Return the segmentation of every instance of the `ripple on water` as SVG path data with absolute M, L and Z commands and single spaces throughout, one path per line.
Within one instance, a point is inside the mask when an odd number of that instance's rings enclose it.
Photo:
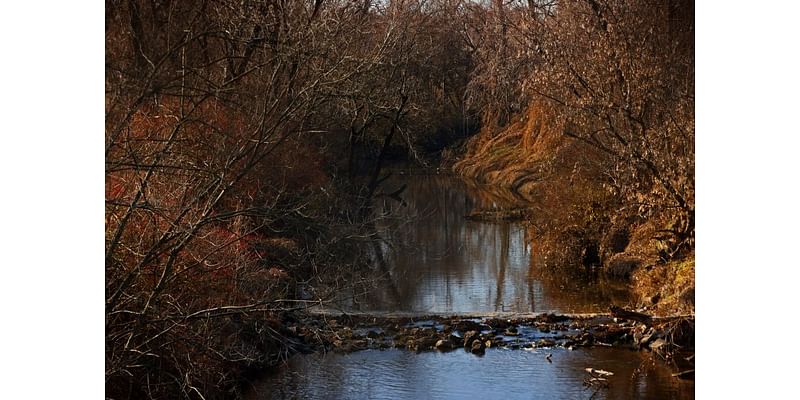
M 247 398 L 252 400 L 304 398 L 333 399 L 485 399 L 489 398 L 518 399 L 586 399 L 592 395 L 592 390 L 584 388 L 585 368 L 592 367 L 614 372 L 609 388 L 599 391 L 594 398 L 607 399 L 629 398 L 646 399 L 688 399 L 694 397 L 694 382 L 674 380 L 666 367 L 653 361 L 648 354 L 616 349 L 594 348 L 572 351 L 561 349 L 539 349 L 532 351 L 491 349 L 481 358 L 461 350 L 445 353 L 432 352 L 416 353 L 400 350 L 370 350 L 347 354 L 296 356 L 284 367 L 259 381 Z M 552 353 L 552 364 L 544 358 L 548 353 Z

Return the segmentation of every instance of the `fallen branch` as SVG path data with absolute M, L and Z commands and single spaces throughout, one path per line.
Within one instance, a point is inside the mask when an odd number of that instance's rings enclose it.
M 641 313 L 626 310 L 616 306 L 611 306 L 610 309 L 612 317 L 636 321 L 644 324 L 649 327 L 653 325 L 653 317 L 649 315 Z

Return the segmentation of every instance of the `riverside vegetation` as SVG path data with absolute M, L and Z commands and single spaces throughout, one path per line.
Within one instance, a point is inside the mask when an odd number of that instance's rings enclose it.
M 479 345 L 510 345 L 511 329 L 559 332 L 556 339 L 531 336 L 526 343 L 577 346 L 599 343 L 693 350 L 694 272 L 694 2 L 674 0 L 653 4 L 622 0 L 516 1 L 477 2 L 461 0 L 172 1 L 106 0 L 105 260 L 106 396 L 110 398 L 237 398 L 242 381 L 296 352 L 334 346 L 388 345 L 427 349 L 477 335 Z M 507 187 L 534 206 L 490 217 L 528 221 L 537 263 L 558 273 L 579 270 L 628 280 L 639 298 L 627 307 L 665 317 L 679 315 L 691 317 L 632 323 L 617 322 L 572 320 L 487 321 L 435 320 L 439 327 L 411 327 L 399 321 L 323 323 L 303 311 L 310 304 L 323 304 L 343 291 L 369 289 L 363 273 L 375 264 L 373 248 L 379 241 L 371 208 L 376 197 L 402 201 L 402 190 L 384 191 L 388 163 L 399 160 L 447 169 L 483 183 Z M 341 326 L 368 331 L 348 335 Z

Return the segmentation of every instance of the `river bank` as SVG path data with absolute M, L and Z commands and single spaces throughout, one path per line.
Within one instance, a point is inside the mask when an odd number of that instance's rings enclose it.
M 682 209 L 652 199 L 659 187 L 651 181 L 656 179 L 646 174 L 637 178 L 642 182 L 623 185 L 611 171 L 617 160 L 596 147 L 563 134 L 565 127 L 554 107 L 541 103 L 532 103 L 509 123 L 499 127 L 485 126 L 479 134 L 445 153 L 446 164 L 458 175 L 479 185 L 500 187 L 532 205 L 526 208 L 514 207 L 480 211 L 468 216 L 472 219 L 488 221 L 512 220 L 527 223 L 532 245 L 538 249 L 535 262 L 543 268 L 568 271 L 589 270 L 626 283 L 635 296 L 634 306 L 662 316 L 694 312 L 694 211 L 690 206 Z
M 376 233 L 387 242 L 372 254 L 375 261 L 371 274 L 361 276 L 365 282 L 355 291 L 341 291 L 336 298 L 314 304 L 311 300 L 295 304 L 302 308 L 277 315 L 275 329 L 286 345 L 274 353 L 273 366 L 254 369 L 239 385 L 243 393 L 247 387 L 258 386 L 272 394 L 265 398 L 294 398 L 321 383 L 303 380 L 295 390 L 282 397 L 269 397 L 284 383 L 266 383 L 264 374 L 314 374 L 317 362 L 298 361 L 340 355 L 337 362 L 317 360 L 354 371 L 348 357 L 405 359 L 405 352 L 426 359 L 426 354 L 465 354 L 480 360 L 499 351 L 513 360 L 535 351 L 545 363 L 563 358 L 563 352 L 579 352 L 593 361 L 584 367 L 618 372 L 622 367 L 589 356 L 591 353 L 629 365 L 630 359 L 643 357 L 659 368 L 657 387 L 672 385 L 669 380 L 693 379 L 694 319 L 691 311 L 674 318 L 675 313 L 653 313 L 654 304 L 670 304 L 677 297 L 669 295 L 642 306 L 623 280 L 621 288 L 617 279 L 600 277 L 591 270 L 551 268 L 543 262 L 535 227 L 530 225 L 524 216 L 535 216 L 542 210 L 509 191 L 444 174 L 399 171 L 385 182 L 385 191 L 403 188 L 403 203 L 381 197 L 376 200 Z M 653 316 L 610 312 L 612 303 Z M 602 375 L 587 374 L 586 381 L 601 387 L 608 383 Z M 669 282 L 651 281 L 665 293 Z M 380 397 L 376 392 L 354 397 Z M 403 370 L 385 372 L 402 376 Z M 665 395 L 661 389 L 650 399 Z M 522 215 L 505 215 L 506 209 Z M 323 388 L 320 397 L 332 395 Z M 475 379 L 485 379 L 475 371 Z M 556 397 L 564 393 L 553 389 Z M 387 353 L 379 356 L 369 352 Z
M 494 218 L 509 209 L 537 215 L 540 206 L 524 202 L 511 192 L 478 184 L 445 174 L 398 172 L 384 183 L 389 192 L 403 187 L 403 203 L 379 196 L 375 202 L 375 229 L 388 245 L 378 247 L 371 256 L 375 261 L 370 274 L 364 274 L 355 291 L 338 291 L 337 296 L 322 301 L 302 300 L 283 304 L 284 311 L 272 316 L 268 325 L 256 324 L 253 329 L 279 339 L 281 346 L 268 349 L 269 361 L 247 368 L 238 385 L 241 397 L 253 385 L 265 387 L 267 392 L 279 390 L 265 383 L 264 373 L 294 373 L 291 364 L 304 369 L 295 373 L 314 374 L 307 363 L 293 360 L 312 359 L 328 354 L 347 356 L 376 350 L 387 355 L 360 355 L 354 357 L 403 358 L 398 352 L 417 354 L 466 354 L 480 359 L 499 351 L 514 361 L 528 352 L 539 352 L 542 359 L 552 353 L 557 360 L 561 351 L 599 354 L 627 365 L 632 357 L 643 357 L 659 368 L 659 385 L 669 385 L 670 379 L 692 379 L 694 340 L 694 319 L 691 313 L 682 318 L 646 317 L 630 320 L 609 313 L 609 304 L 617 304 L 632 310 L 644 311 L 626 289 L 617 286 L 614 280 L 599 279 L 591 271 L 552 269 L 542 262 L 535 229 L 520 218 Z M 593 361 L 584 367 L 620 371 L 619 365 L 590 357 Z M 594 385 L 604 385 L 603 376 L 586 375 Z M 302 381 L 299 392 L 318 383 Z M 296 397 L 298 392 L 288 392 L 286 398 Z M 346 357 L 337 362 L 349 365 Z M 478 373 L 474 379 L 485 379 Z M 660 388 L 656 397 L 664 394 Z
M 498 215 L 509 209 L 538 211 L 538 207 L 525 202 L 509 191 L 478 184 L 445 174 L 398 171 L 384 183 L 388 192 L 404 187 L 402 203 L 379 197 L 375 209 L 379 216 L 374 227 L 387 244 L 375 249 L 373 275 L 364 275 L 366 292 L 340 292 L 337 299 L 313 304 L 309 301 L 302 310 L 284 313 L 279 319 L 280 333 L 289 345 L 283 351 L 277 367 L 266 370 L 281 374 L 316 374 L 306 362 L 292 360 L 315 359 L 327 354 L 342 355 L 342 368 L 360 368 L 347 362 L 348 356 L 397 360 L 409 352 L 425 359 L 425 354 L 465 354 L 477 358 L 490 357 L 498 351 L 513 359 L 520 353 L 541 352 L 542 361 L 551 352 L 557 360 L 561 351 L 591 354 L 597 350 L 611 359 L 633 357 L 630 352 L 652 358 L 661 369 L 659 385 L 669 385 L 672 375 L 692 370 L 690 354 L 693 349 L 693 317 L 626 320 L 609 314 L 609 305 L 616 304 L 632 309 L 639 309 L 627 291 L 613 280 L 603 279 L 585 271 L 566 271 L 544 267 L 539 261 L 539 251 L 531 231 L 524 222 L 513 218 L 470 218 L 469 215 Z M 254 371 L 256 379 L 244 381 L 242 388 L 254 385 L 276 390 L 280 383 L 264 384 L 262 375 Z M 318 383 L 303 381 L 297 389 L 280 398 L 292 398 Z M 621 367 L 596 360 L 585 367 L 615 370 Z M 355 355 L 372 351 L 387 355 Z M 386 374 L 405 375 L 399 369 Z M 485 379 L 476 372 L 475 379 Z

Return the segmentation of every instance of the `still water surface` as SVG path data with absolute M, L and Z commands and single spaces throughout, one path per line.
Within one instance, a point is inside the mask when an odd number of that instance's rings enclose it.
M 373 292 L 366 296 L 350 296 L 339 303 L 342 309 L 368 311 L 397 311 L 427 313 L 512 311 L 521 312 L 586 312 L 605 311 L 610 303 L 626 304 L 629 294 L 608 282 L 554 273 L 536 264 L 526 228 L 519 224 L 469 221 L 464 217 L 474 211 L 520 206 L 513 195 L 477 187 L 453 177 L 434 175 L 403 175 L 388 182 L 385 190 L 390 193 L 405 184 L 404 205 L 388 198 L 378 198 L 377 212 L 382 216 L 377 225 L 386 241 L 376 252 L 382 260 L 376 270 L 382 278 Z M 513 350 L 491 348 L 481 358 L 464 351 L 415 353 L 403 350 L 368 350 L 349 354 L 297 355 L 250 387 L 249 399 L 506 399 L 693 399 L 694 382 L 677 380 L 663 363 L 654 361 L 649 353 L 605 348 Z M 583 386 L 587 366 L 613 372 L 609 387 L 596 392 Z M 550 363 L 544 357 L 549 353 L 553 354 Z
M 390 311 L 444 313 L 507 311 L 518 312 L 589 312 L 606 311 L 611 303 L 626 304 L 629 296 L 621 286 L 581 276 L 568 276 L 550 271 L 533 261 L 528 229 L 521 224 L 471 221 L 464 217 L 474 212 L 526 206 L 510 192 L 475 186 L 455 177 L 440 175 L 403 175 L 387 182 L 385 192 L 391 192 L 407 184 L 403 194 L 405 205 L 388 198 L 378 198 L 377 213 L 382 215 L 377 225 L 386 241 L 379 250 L 385 263 L 379 269 L 383 277 L 377 289 L 366 297 L 353 299 L 343 304 L 344 308 L 365 311 Z

